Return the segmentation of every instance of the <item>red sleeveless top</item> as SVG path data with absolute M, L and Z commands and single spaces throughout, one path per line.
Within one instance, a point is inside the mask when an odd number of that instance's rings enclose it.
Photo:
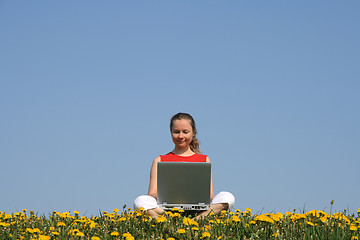
M 196 153 L 190 156 L 180 156 L 171 152 L 165 155 L 160 155 L 161 160 L 159 161 L 164 162 L 206 162 L 207 155 L 198 154 Z

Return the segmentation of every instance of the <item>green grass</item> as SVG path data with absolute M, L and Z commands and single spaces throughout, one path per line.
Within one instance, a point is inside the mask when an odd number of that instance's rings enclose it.
M 68 212 L 62 213 L 54 212 L 48 216 L 38 216 L 32 212 L 25 210 L 11 214 L 0 212 L 0 239 L 89 239 L 93 240 L 102 239 L 216 239 L 332 239 L 360 239 L 360 208 L 357 214 L 335 213 L 330 215 L 322 211 L 314 210 L 302 213 L 278 213 L 252 214 L 250 208 L 244 211 L 224 212 L 218 216 L 212 215 L 198 221 L 193 220 L 177 210 L 170 212 L 156 219 L 152 219 L 140 211 L 134 212 L 124 208 L 121 213 L 117 208 L 111 213 L 103 212 L 98 216 L 87 217 L 79 215 L 77 211 L 72 214 Z

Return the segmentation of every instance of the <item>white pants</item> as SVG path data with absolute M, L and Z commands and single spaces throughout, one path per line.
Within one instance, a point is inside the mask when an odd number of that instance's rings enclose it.
M 145 210 L 153 209 L 158 207 L 157 201 L 154 197 L 147 195 L 142 195 L 138 197 L 137 197 L 134 202 L 134 209 L 136 210 L 140 208 L 141 206 Z M 211 202 L 210 205 L 220 203 L 227 203 L 229 207 L 228 209 L 232 209 L 234 205 L 235 201 L 235 197 L 230 192 L 226 192 L 222 191 L 216 195 L 215 196 Z

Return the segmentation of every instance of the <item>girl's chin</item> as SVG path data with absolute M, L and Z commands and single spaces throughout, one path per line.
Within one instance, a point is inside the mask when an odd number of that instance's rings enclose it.
M 185 142 L 181 143 L 177 143 L 176 146 L 179 148 L 184 148 L 188 146 L 190 146 Z

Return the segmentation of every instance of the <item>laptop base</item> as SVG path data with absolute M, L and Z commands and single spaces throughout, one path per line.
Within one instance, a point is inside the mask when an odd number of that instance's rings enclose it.
M 205 204 L 171 204 L 163 203 L 158 205 L 159 207 L 165 210 L 172 210 L 173 208 L 177 208 L 178 210 L 191 211 L 200 211 L 207 210 L 209 209 L 209 205 Z

